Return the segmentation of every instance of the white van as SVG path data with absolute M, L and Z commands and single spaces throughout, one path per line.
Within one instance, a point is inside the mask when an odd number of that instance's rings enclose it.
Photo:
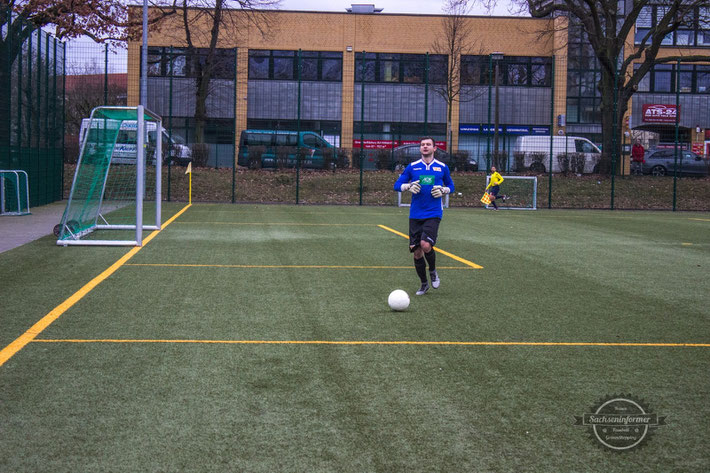
M 584 158 L 583 173 L 594 173 L 601 158 L 601 150 L 587 138 L 574 136 L 552 136 L 552 173 L 561 171 L 558 155 L 568 155 L 571 159 L 573 154 L 582 154 Z M 524 167 L 534 172 L 547 172 L 550 162 L 550 136 L 530 135 L 526 135 L 517 137 L 512 153 L 524 153 Z M 577 171 L 571 167 L 572 173 Z
M 137 149 L 136 145 L 137 141 L 137 120 L 124 120 L 120 126 L 118 136 L 113 151 L 111 162 L 115 164 L 134 164 L 135 162 Z M 171 140 L 167 131 L 163 128 L 161 133 L 163 154 L 164 157 L 163 162 L 167 164 L 169 158 L 174 163 L 182 165 L 186 165 L 192 160 L 191 149 L 185 144 L 181 137 L 173 135 Z M 82 120 L 79 137 L 80 143 L 82 147 L 87 134 L 91 120 L 87 118 Z M 156 139 L 156 123 L 152 122 L 146 122 L 148 133 L 148 142 L 154 144 Z M 95 120 L 94 128 L 102 128 L 101 124 L 102 120 Z

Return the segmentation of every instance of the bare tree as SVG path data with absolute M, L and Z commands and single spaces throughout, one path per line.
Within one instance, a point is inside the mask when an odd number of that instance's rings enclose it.
M 268 27 L 268 18 L 260 9 L 268 8 L 277 6 L 280 0 L 178 0 L 181 2 L 178 10 L 181 17 L 181 33 L 186 46 L 186 58 L 191 64 L 191 72 L 195 80 L 195 138 L 197 143 L 204 143 L 204 133 L 207 120 L 207 101 L 215 70 L 222 66 L 221 61 L 225 61 L 225 56 L 218 53 L 218 46 L 222 41 L 237 45 L 243 32 L 251 26 L 264 35 Z
M 710 2 L 706 0 L 635 0 L 625 2 L 627 11 L 623 11 L 625 3 L 614 0 L 516 0 L 522 5 L 526 6 L 533 17 L 541 18 L 561 15 L 569 17 L 568 28 L 578 28 L 588 41 L 601 67 L 601 78 L 597 86 L 601 94 L 601 111 L 602 139 L 604 154 L 600 167 L 602 173 L 611 169 L 611 150 L 617 151 L 621 140 L 622 121 L 630 100 L 644 77 L 657 64 L 663 63 L 703 61 L 709 60 L 710 56 L 700 54 L 684 55 L 680 54 L 659 56 L 659 51 L 667 36 L 682 28 L 696 29 L 698 23 L 707 25 Z M 652 5 L 659 5 L 656 21 L 641 38 L 636 37 L 636 44 L 630 45 L 628 41 L 640 16 L 647 13 Z
M 440 33 L 432 44 L 432 51 L 436 54 L 446 55 L 448 59 L 445 81 L 443 84 L 434 84 L 431 88 L 446 101 L 447 107 L 446 139 L 447 143 L 447 149 L 451 151 L 453 106 L 457 102 L 473 100 L 474 97 L 469 89 L 463 89 L 461 83 L 461 61 L 463 55 L 470 54 L 474 46 L 474 42 L 472 38 L 473 29 L 466 17 L 470 12 L 472 7 L 467 0 L 446 0 L 442 9 L 446 16 L 442 19 Z

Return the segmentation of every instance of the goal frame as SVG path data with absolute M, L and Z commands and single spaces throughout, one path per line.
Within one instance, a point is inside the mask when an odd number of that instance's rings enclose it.
M 69 197 L 65 211 L 60 225 L 70 234 L 70 238 L 58 239 L 56 244 L 60 246 L 143 246 L 143 230 L 161 230 L 162 170 L 162 140 L 160 135 L 162 128 L 162 118 L 158 115 L 141 105 L 135 107 L 117 106 L 101 106 L 93 109 L 90 116 L 90 120 L 94 120 L 95 112 L 102 110 L 137 110 L 136 162 L 135 224 L 121 225 L 109 224 L 102 214 L 102 207 L 106 185 L 111 165 L 110 160 L 107 167 L 97 213 L 92 226 L 81 232 L 74 234 L 66 224 L 67 212 L 74 196 L 76 181 L 88 139 L 83 139 Z M 145 147 L 146 142 L 145 115 L 153 119 L 156 124 L 157 134 L 155 156 L 155 225 L 144 225 L 143 218 L 146 158 Z M 135 230 L 135 240 L 84 240 L 80 238 L 96 230 Z M 104 223 L 99 223 L 100 218 Z
M 503 206 L 499 207 L 502 211 L 503 209 L 512 210 L 537 210 L 537 176 L 522 176 L 505 175 L 501 176 L 504 180 L 529 180 L 533 181 L 532 207 L 525 207 Z M 486 188 L 490 182 L 491 175 L 486 175 Z

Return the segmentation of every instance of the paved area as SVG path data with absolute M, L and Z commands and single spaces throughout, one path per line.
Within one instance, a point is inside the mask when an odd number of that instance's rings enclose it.
M 66 201 L 59 201 L 43 206 L 30 208 L 31 215 L 19 216 L 0 216 L 0 253 L 22 245 L 52 233 L 54 226 L 60 222 L 63 213 L 66 206 Z

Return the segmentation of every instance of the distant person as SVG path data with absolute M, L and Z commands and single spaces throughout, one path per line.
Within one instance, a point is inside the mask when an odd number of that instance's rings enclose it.
M 645 161 L 644 157 L 645 155 L 645 150 L 639 139 L 637 139 L 632 147 L 631 154 L 631 174 L 642 174 L 642 166 Z
M 505 202 L 509 196 L 503 195 L 498 196 L 500 189 L 500 185 L 505 180 L 497 171 L 496 167 L 492 165 L 491 170 L 492 174 L 488 185 L 485 190 L 489 195 L 489 197 L 494 208 L 497 212 L 498 208 L 496 202 L 497 198 L 499 197 Z
M 432 288 L 437 289 L 440 285 L 440 280 L 436 268 L 434 247 L 438 236 L 438 230 L 443 214 L 443 207 L 442 196 L 454 191 L 454 184 L 451 178 L 448 166 L 444 163 L 435 159 L 434 155 L 436 148 L 433 138 L 425 137 L 420 140 L 420 148 L 421 158 L 411 163 L 407 166 L 394 184 L 394 190 L 402 192 L 407 191 L 412 192 L 409 220 L 409 249 L 413 254 L 415 270 L 421 281 L 421 285 L 415 295 L 423 295 L 430 289 L 426 272 L 428 262 Z

